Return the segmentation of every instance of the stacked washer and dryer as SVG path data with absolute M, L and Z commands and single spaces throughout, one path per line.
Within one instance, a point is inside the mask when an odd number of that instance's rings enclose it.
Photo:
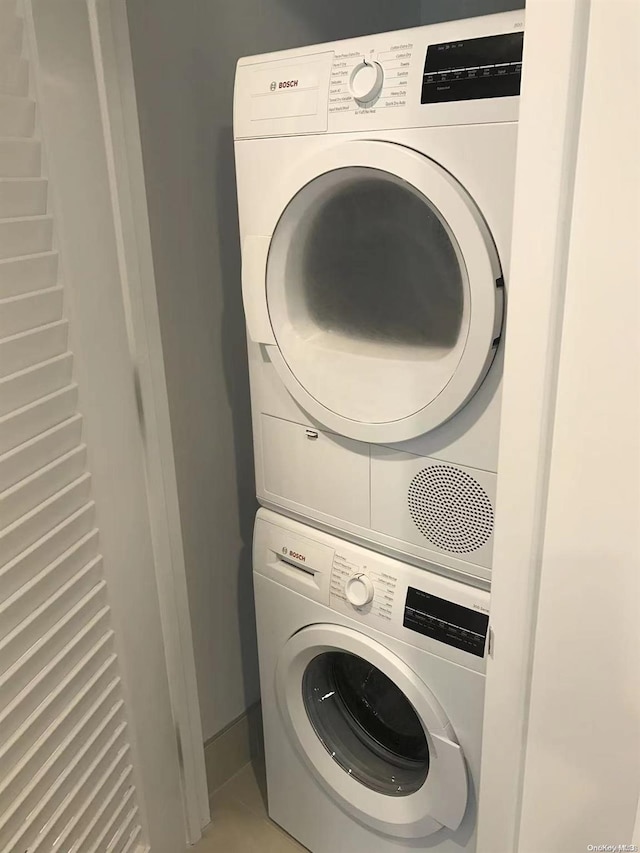
M 234 123 L 242 262 L 242 286 L 247 328 L 258 500 L 253 555 L 270 817 L 314 853 L 394 853 L 411 848 L 447 853 L 475 850 L 499 432 L 501 381 L 523 39 L 523 13 L 518 11 L 247 58 L 237 64 Z

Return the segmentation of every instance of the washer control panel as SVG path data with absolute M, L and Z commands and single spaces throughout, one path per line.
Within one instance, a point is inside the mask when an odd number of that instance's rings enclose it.
M 444 599 L 423 590 L 409 586 L 407 590 L 404 612 L 403 625 L 407 628 L 477 656 L 483 657 L 488 630 L 489 615 Z
M 333 609 L 382 632 L 455 661 L 478 671 L 484 671 L 489 619 L 489 593 L 351 544 L 335 540 L 329 587 L 330 605 Z
M 320 621 L 333 621 L 336 614 L 341 614 L 350 623 L 366 625 L 368 629 L 424 650 L 479 672 L 485 672 L 490 595 L 488 591 L 452 579 L 440 574 L 437 565 L 428 571 L 278 515 L 261 507 L 257 514 L 253 548 L 254 574 L 263 576 L 289 590 L 295 595 L 315 601 L 325 611 L 316 615 Z
M 344 602 L 347 608 L 351 608 L 362 616 L 368 615 L 390 622 L 392 618 L 393 606 L 398 578 L 376 566 L 374 562 L 361 559 L 359 554 L 351 549 L 345 548 L 335 550 L 332 568 L 330 591 L 333 603 Z
M 370 578 L 365 573 L 356 573 L 347 580 L 345 586 L 345 595 L 347 600 L 354 606 L 364 606 L 373 600 L 374 594 L 374 587 Z

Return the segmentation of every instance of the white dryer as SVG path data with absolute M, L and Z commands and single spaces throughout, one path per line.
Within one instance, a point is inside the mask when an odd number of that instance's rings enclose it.
M 505 275 L 508 268 L 523 34 L 523 13 L 513 12 L 243 59 L 237 64 L 234 123 L 242 260 L 242 285 L 248 336 L 258 498 L 263 504 L 423 566 L 438 565 L 486 580 L 490 578 L 505 308 Z
M 253 556 L 269 810 L 269 816 L 314 853 L 400 853 L 404 850 L 431 850 L 435 853 L 471 853 L 475 848 L 489 600 L 488 592 L 408 565 L 262 509 L 256 519 Z

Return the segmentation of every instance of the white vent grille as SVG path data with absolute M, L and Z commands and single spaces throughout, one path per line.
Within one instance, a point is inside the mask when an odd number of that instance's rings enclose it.
M 472 553 L 485 545 L 493 534 L 494 520 L 494 510 L 487 493 L 477 480 L 465 471 L 450 465 L 441 464 L 424 468 L 413 477 L 408 490 L 408 506 L 413 521 L 426 539 L 441 550 L 456 554 Z
M 82 429 L 73 374 L 73 355 L 67 348 L 67 321 L 63 315 L 63 285 L 58 274 L 53 218 L 48 211 L 48 182 L 41 174 L 40 143 L 35 137 L 35 103 L 28 95 L 28 62 L 22 56 L 22 23 L 11 0 L 0 0 L 0 853 L 119 853 L 136 850 L 142 839 L 123 694 L 107 596 Z

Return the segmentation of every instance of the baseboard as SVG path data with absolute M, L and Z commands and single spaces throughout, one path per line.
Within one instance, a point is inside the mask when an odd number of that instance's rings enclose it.
M 263 742 L 261 708 L 260 703 L 256 703 L 221 731 L 205 742 L 204 749 L 208 788 L 210 795 L 221 786 L 251 760 L 263 754 Z

